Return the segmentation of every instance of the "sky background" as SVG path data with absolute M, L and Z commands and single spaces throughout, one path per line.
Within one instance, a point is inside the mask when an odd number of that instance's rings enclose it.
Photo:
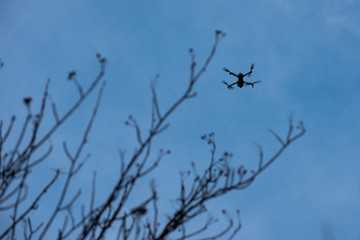
M 245 165 L 249 170 L 257 167 L 258 153 L 253 141 L 262 144 L 268 157 L 279 148 L 279 144 L 267 130 L 272 129 L 286 135 L 288 118 L 293 112 L 295 122 L 302 120 L 307 130 L 306 135 L 290 146 L 273 165 L 257 178 L 251 187 L 212 202 L 208 206 L 214 215 L 224 222 L 220 215 L 222 208 L 234 214 L 236 209 L 241 210 L 242 228 L 238 235 L 238 239 L 323 239 L 323 229 L 331 229 L 335 239 L 360 239 L 360 126 L 360 82 L 360 2 L 355 0 L 307 0 L 301 1 L 269 0 L 239 1 L 224 0 L 86 1 L 18 0 L 10 1 L 0 0 L 0 57 L 5 65 L 0 71 L 0 117 L 7 125 L 12 114 L 18 115 L 17 130 L 27 111 L 22 102 L 24 96 L 34 97 L 33 106 L 38 108 L 46 80 L 51 77 L 50 92 L 61 114 L 78 98 L 77 90 L 66 78 L 69 71 L 76 70 L 79 82 L 86 87 L 100 70 L 94 55 L 99 52 L 108 60 L 105 78 L 107 82 L 100 109 L 84 152 L 93 154 L 77 177 L 74 192 L 80 187 L 89 188 L 93 171 L 97 169 L 98 201 L 104 198 L 117 177 L 119 167 L 118 148 L 126 150 L 128 158 L 136 146 L 134 130 L 123 125 L 129 114 L 135 117 L 145 132 L 150 123 L 151 98 L 150 83 L 157 73 L 161 75 L 156 84 L 162 112 L 181 95 L 188 83 L 190 60 L 188 50 L 191 46 L 195 51 L 197 62 L 201 65 L 209 53 L 214 40 L 214 31 L 218 28 L 227 34 L 219 44 L 215 57 L 196 86 L 197 97 L 186 102 L 169 118 L 170 128 L 154 141 L 154 158 L 157 148 L 171 149 L 172 154 L 164 159 L 150 177 L 144 180 L 130 201 L 138 202 L 151 194 L 147 182 L 154 178 L 160 194 L 163 214 L 172 211 L 170 199 L 178 197 L 179 172 L 188 169 L 193 160 L 199 168 L 205 167 L 209 160 L 209 148 L 199 137 L 206 133 L 215 132 L 219 157 L 224 150 L 234 153 L 231 166 Z M 65 169 L 69 163 L 60 145 L 64 140 L 75 150 L 96 100 L 95 93 L 51 139 L 55 149 L 50 158 L 41 165 L 42 170 L 29 180 L 35 187 L 49 180 L 53 173 L 50 169 L 58 167 Z M 250 80 L 262 80 L 255 88 L 245 88 L 228 91 L 221 81 L 234 81 L 221 68 L 226 67 L 235 72 L 248 72 L 251 62 L 256 64 Z M 39 211 L 39 215 L 45 216 L 51 208 L 53 194 L 62 186 L 59 181 Z M 8 214 L 0 213 L 0 223 L 8 223 Z M 221 224 L 212 227 L 215 232 Z M 84 190 L 83 199 L 88 199 Z

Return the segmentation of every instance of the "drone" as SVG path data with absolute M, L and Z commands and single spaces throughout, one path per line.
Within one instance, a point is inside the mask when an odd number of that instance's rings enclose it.
M 245 85 L 246 86 L 247 86 L 251 85 L 252 87 L 253 88 L 255 84 L 260 83 L 260 81 L 250 82 L 248 82 L 244 81 L 244 77 L 246 76 L 250 77 L 252 73 L 253 67 L 254 69 L 254 64 L 251 64 L 250 70 L 248 73 L 244 74 L 242 73 L 236 74 L 232 72 L 226 68 L 223 68 L 224 71 L 228 72 L 229 75 L 232 75 L 238 78 L 237 82 L 235 82 L 231 84 L 229 84 L 223 80 L 222 82 L 227 86 L 229 90 L 233 89 L 233 85 L 237 84 L 238 87 L 241 88 Z

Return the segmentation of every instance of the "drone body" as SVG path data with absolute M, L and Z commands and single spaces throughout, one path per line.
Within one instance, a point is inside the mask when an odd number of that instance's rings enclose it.
M 232 72 L 226 68 L 222 69 L 225 71 L 229 73 L 229 75 L 233 75 L 233 76 L 237 77 L 238 81 L 231 84 L 226 83 L 228 82 L 223 81 L 224 84 L 227 85 L 228 89 L 233 89 L 233 85 L 235 85 L 235 84 L 240 88 L 242 88 L 245 84 L 245 86 L 252 85 L 250 86 L 254 87 L 254 84 L 258 83 L 261 81 L 249 82 L 244 81 L 244 77 L 247 76 L 251 77 L 250 76 L 254 67 L 254 64 L 252 64 L 249 72 L 245 74 L 242 73 L 236 74 Z

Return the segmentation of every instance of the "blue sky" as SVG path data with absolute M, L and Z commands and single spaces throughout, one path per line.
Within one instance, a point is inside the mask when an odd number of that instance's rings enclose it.
M 137 144 L 133 131 L 123 124 L 129 114 L 133 114 L 145 131 L 150 122 L 151 94 L 149 84 L 156 74 L 161 74 L 156 84 L 161 108 L 166 109 L 184 90 L 188 81 L 190 61 L 188 49 L 192 47 L 200 64 L 207 56 L 214 41 L 214 30 L 220 29 L 226 33 L 209 68 L 196 86 L 197 97 L 183 104 L 170 118 L 171 127 L 157 139 L 154 147 L 163 147 L 172 151 L 148 180 L 134 193 L 133 200 L 141 199 L 150 190 L 146 182 L 155 177 L 159 191 L 164 213 L 172 211 L 169 201 L 177 196 L 174 186 L 179 186 L 179 171 L 190 168 L 190 162 L 194 160 L 199 167 L 205 167 L 209 157 L 208 146 L 199 139 L 204 133 L 215 132 L 219 151 L 234 152 L 233 167 L 243 164 L 250 169 L 257 167 L 257 152 L 254 141 L 263 145 L 267 157 L 279 147 L 275 139 L 268 133 L 269 128 L 285 135 L 287 128 L 287 119 L 292 111 L 295 121 L 303 120 L 308 133 L 293 145 L 247 189 L 209 203 L 215 217 L 220 216 L 221 209 L 226 208 L 230 213 L 240 208 L 243 227 L 238 236 L 242 239 L 321 239 L 323 226 L 330 226 L 336 239 L 358 239 L 360 235 L 360 149 L 360 98 L 358 93 L 360 72 L 360 2 L 355 0 L 297 1 L 274 0 L 236 1 L 197 0 L 169 1 L 31 1 L 0 1 L 0 57 L 5 65 L 0 71 L 0 118 L 7 124 L 12 114 L 18 115 L 17 129 L 26 112 L 21 100 L 25 96 L 34 96 L 34 106 L 38 105 L 47 77 L 52 79 L 50 91 L 54 100 L 58 102 L 59 112 L 64 111 L 78 96 L 76 90 L 66 79 L 68 71 L 76 70 L 80 84 L 87 86 L 98 72 L 98 65 L 94 56 L 98 51 L 107 58 L 106 79 L 107 83 L 99 112 L 86 149 L 92 156 L 76 180 L 78 186 L 87 186 L 94 170 L 98 171 L 99 202 L 116 178 L 118 162 L 117 149 L 125 149 L 128 157 Z M 43 172 L 30 181 L 43 182 L 50 176 L 49 169 L 68 165 L 61 146 L 62 140 L 75 145 L 81 138 L 81 128 L 90 115 L 95 99 L 95 94 L 51 140 L 56 148 L 50 159 L 42 165 Z M 256 64 L 251 79 L 263 81 L 254 88 L 227 90 L 220 80 L 233 81 L 221 68 L 226 67 L 236 72 L 246 72 L 252 63 Z M 45 215 L 52 202 L 48 200 L 40 211 Z M 7 222 L 8 215 L 0 213 L 0 222 Z

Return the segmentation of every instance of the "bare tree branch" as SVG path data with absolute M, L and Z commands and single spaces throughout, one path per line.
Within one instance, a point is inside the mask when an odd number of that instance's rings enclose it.
M 38 203 L 39 201 L 52 185 L 54 184 L 58 177 L 61 171 L 57 170 L 55 175 L 53 178 L 46 186 L 27 209 L 14 221 L 13 221 L 12 225 L 7 228 L 0 236 L 0 239 L 6 236 L 9 231 L 11 230 L 21 221 L 28 215 L 30 211 L 35 210 L 38 208 Z
M 102 86 L 100 89 L 97 101 L 95 106 L 93 112 L 86 129 L 84 133 L 83 138 L 71 162 L 68 174 L 59 199 L 55 209 L 52 214 L 50 218 L 47 222 L 39 238 L 43 239 L 46 233 L 59 212 L 63 207 L 63 202 L 67 193 L 70 183 L 71 180 L 74 174 L 75 168 L 76 163 L 80 156 L 84 147 L 87 142 L 88 135 L 92 126 L 100 104 L 100 102 L 105 85 L 104 82 Z
M 143 142 L 140 136 L 140 131 L 138 125 L 133 123 L 135 120 L 131 117 L 129 117 L 129 121 L 135 126 L 138 140 L 140 147 L 135 153 L 125 168 L 123 173 L 120 177 L 104 205 L 102 205 L 93 220 L 87 223 L 83 228 L 82 234 L 77 238 L 81 239 L 85 239 L 93 228 L 95 228 L 103 215 L 117 198 L 121 192 L 122 197 L 121 198 L 116 209 L 107 223 L 100 232 L 97 239 L 102 239 L 108 228 L 110 228 L 113 222 L 114 222 L 125 203 L 133 187 L 135 182 L 138 178 L 136 177 L 128 176 L 128 174 L 144 151 L 150 146 L 153 138 L 162 127 L 165 121 L 177 108 L 180 104 L 190 97 L 192 97 L 192 92 L 194 85 L 202 74 L 204 73 L 215 53 L 216 48 L 223 34 L 219 31 L 216 31 L 215 42 L 209 56 L 208 57 L 202 67 L 196 75 L 192 75 L 188 86 L 183 95 L 164 113 L 151 130 L 149 134 Z M 195 66 L 192 62 L 193 68 L 194 71 Z
M 284 139 L 272 130 L 268 130 L 281 145 L 273 155 L 265 158 L 262 145 L 256 144 L 259 154 L 257 169 L 250 171 L 243 166 L 231 166 L 232 153 L 224 152 L 219 156 L 214 133 L 207 134 L 200 137 L 209 145 L 210 151 L 208 164 L 204 169 L 200 169 L 193 160 L 189 171 L 181 171 L 178 196 L 174 198 L 174 210 L 164 221 L 158 216 L 162 214 L 159 203 L 159 196 L 153 179 L 150 184 L 151 193 L 136 203 L 130 201 L 133 192 L 145 176 L 152 174 L 163 158 L 172 152 L 161 148 L 157 151 L 152 149 L 155 137 L 164 132 L 169 126 L 169 118 L 179 106 L 196 95 L 194 86 L 207 69 L 216 52 L 217 46 L 225 34 L 217 29 L 215 33 L 215 41 L 205 62 L 198 66 L 194 50 L 190 48 L 190 78 L 182 94 L 166 109 L 161 110 L 154 82 L 149 85 L 152 95 L 150 127 L 146 132 L 131 114 L 125 124 L 135 128 L 135 138 L 138 144 L 133 154 L 126 158 L 124 151 L 119 151 L 120 161 L 120 172 L 113 186 L 103 201 L 96 203 L 96 171 L 93 175 L 89 202 L 82 203 L 78 214 L 74 210 L 79 201 L 82 190 L 81 185 L 75 194 L 68 196 L 74 186 L 73 177 L 81 170 L 90 154 L 82 156 L 100 104 L 104 88 L 104 81 L 100 88 L 96 103 L 77 147 L 69 146 L 64 140 L 63 147 L 66 158 L 70 159 L 68 172 L 63 171 L 64 181 L 55 204 L 46 221 L 38 223 L 33 228 L 32 215 L 39 206 L 39 202 L 58 178 L 61 170 L 56 169 L 56 174 L 24 211 L 20 214 L 20 206 L 26 205 L 26 201 L 28 186 L 26 182 L 28 176 L 38 164 L 48 158 L 53 148 L 50 138 L 70 117 L 91 94 L 102 79 L 105 72 L 106 59 L 97 54 L 100 65 L 100 72 L 88 88 L 83 88 L 77 80 L 75 70 L 68 73 L 68 80 L 73 81 L 80 97 L 63 115 L 58 113 L 56 104 L 48 93 L 50 80 L 47 81 L 38 113 L 32 114 L 31 97 L 23 98 L 28 113 L 13 147 L 5 151 L 3 147 L 14 125 L 15 116 L 11 120 L 9 125 L 3 136 L 3 122 L 0 120 L 0 211 L 12 211 L 11 222 L 0 235 L 0 239 L 7 237 L 15 239 L 19 231 L 19 222 L 23 223 L 23 238 L 28 239 L 35 237 L 42 239 L 48 238 L 62 212 L 62 222 L 56 234 L 57 239 L 104 239 L 109 231 L 117 230 L 117 239 L 202 239 L 234 239 L 241 228 L 240 211 L 236 210 L 237 222 L 224 209 L 222 213 L 227 221 L 227 225 L 220 231 L 205 238 L 210 225 L 218 221 L 209 215 L 203 225 L 196 229 L 190 225 L 200 216 L 207 212 L 207 202 L 230 193 L 248 188 L 262 172 L 276 160 L 288 146 L 306 133 L 302 121 L 294 128 L 292 114 L 289 118 L 289 127 Z M 56 123 L 39 133 L 44 119 L 47 100 L 50 101 L 50 107 Z M 41 146 L 45 150 L 34 158 L 34 154 Z M 48 148 L 43 147 L 45 142 L 51 143 Z M 159 78 L 157 74 L 154 81 Z

